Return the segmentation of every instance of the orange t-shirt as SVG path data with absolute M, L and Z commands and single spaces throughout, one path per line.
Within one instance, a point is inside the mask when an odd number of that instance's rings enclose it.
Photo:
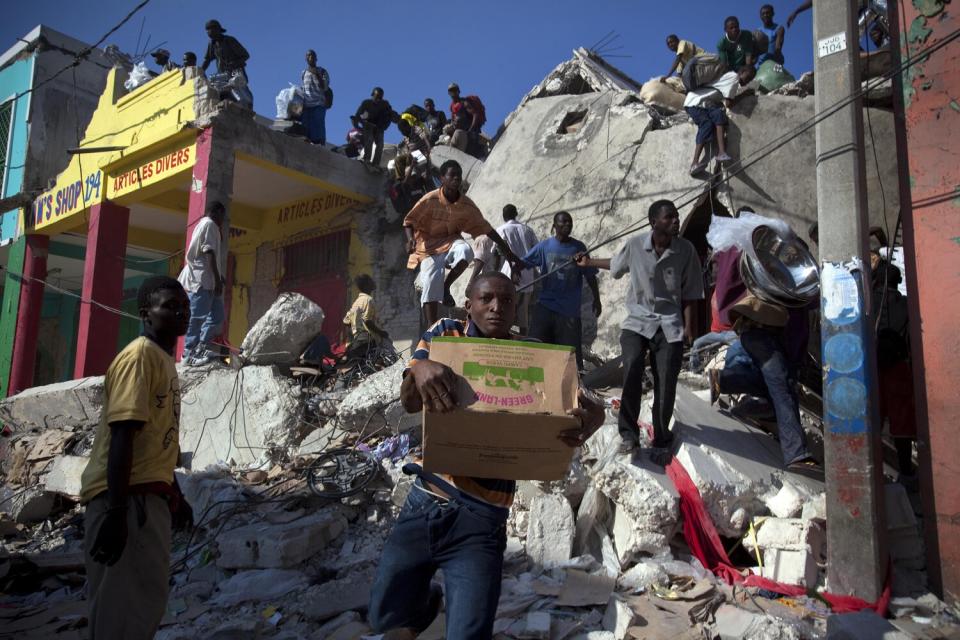
M 445 253 L 456 240 L 460 239 L 462 232 L 474 236 L 490 233 L 493 229 L 473 202 L 463 194 L 454 202 L 447 201 L 440 188 L 424 195 L 405 217 L 403 225 L 412 227 L 414 231 L 415 250 L 408 259 L 408 268 L 413 269 L 428 256 Z

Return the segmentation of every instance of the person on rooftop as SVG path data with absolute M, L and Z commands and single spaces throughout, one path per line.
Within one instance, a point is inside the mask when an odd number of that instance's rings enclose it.
M 442 134 L 447 121 L 446 114 L 441 110 L 437 110 L 433 99 L 426 98 L 423 104 L 424 108 L 427 113 L 427 117 L 424 123 L 429 135 L 431 144 L 436 144 Z
M 736 16 L 728 16 L 724 22 L 724 35 L 718 42 L 717 49 L 719 58 L 726 63 L 729 69 L 736 71 L 745 66 L 754 66 L 755 60 L 755 44 L 752 34 L 747 31 L 741 31 L 739 20 Z
M 681 74 L 685 65 L 695 56 L 705 54 L 704 50 L 688 40 L 681 40 L 676 34 L 670 34 L 667 38 L 666 43 L 669 50 L 673 51 L 676 55 L 670 68 L 667 74 L 660 77 L 660 81 L 664 82 L 675 73 Z
M 324 68 L 317 65 L 317 56 L 314 50 L 308 49 L 305 56 L 306 67 L 301 76 L 304 101 L 301 121 L 307 131 L 307 137 L 311 142 L 322 146 L 326 144 L 325 118 L 327 109 L 327 93 L 329 89 L 330 81 L 328 73 Z
M 440 166 L 441 187 L 426 194 L 405 216 L 403 225 L 407 240 L 408 269 L 420 268 L 421 304 L 429 326 L 439 320 L 439 305 L 454 306 L 455 302 L 450 293 L 451 286 L 473 260 L 473 253 L 469 245 L 462 237 L 463 232 L 473 236 L 488 235 L 508 262 L 516 268 L 522 268 L 521 261 L 492 226 L 487 222 L 478 208 L 466 195 L 461 194 L 462 168 L 455 160 L 448 160 Z M 452 270 L 445 279 L 446 268 Z
M 431 625 L 445 600 L 445 637 L 460 640 L 488 640 L 492 638 L 501 586 L 507 519 L 517 488 L 516 481 L 424 472 L 418 463 L 404 466 L 403 472 L 417 476 L 381 554 L 368 606 L 368 620 L 375 633 L 394 632 L 384 637 L 413 639 Z M 432 339 L 443 336 L 513 340 L 510 329 L 514 322 L 517 289 L 509 277 L 497 272 L 481 276 L 467 288 L 466 322 L 445 317 L 431 326 L 423 335 L 404 374 L 400 389 L 401 406 L 409 413 L 447 413 L 457 408 L 457 374 L 446 365 L 430 360 Z M 604 423 L 603 405 L 582 390 L 578 391 L 578 406 L 567 413 L 578 418 L 580 427 L 562 432 L 557 438 L 569 447 L 579 447 Z M 512 421 L 518 430 L 524 427 L 524 416 L 504 413 L 502 419 Z M 443 571 L 444 590 L 432 581 L 438 569 Z
M 364 151 L 363 160 L 374 167 L 379 167 L 383 151 L 384 141 L 384 133 L 394 118 L 394 112 L 389 102 L 384 99 L 384 90 L 380 87 L 374 87 L 370 97 L 362 102 L 355 113 L 351 118 L 353 125 L 362 130 Z
M 698 127 L 692 164 L 689 175 L 694 176 L 708 167 L 709 159 L 700 160 L 707 144 L 716 140 L 718 149 L 716 160 L 721 163 L 731 162 L 733 158 L 727 153 L 725 134 L 729 122 L 726 111 L 736 99 L 739 87 L 748 84 L 755 76 L 755 69 L 749 65 L 742 65 L 738 72 L 728 71 L 716 80 L 703 87 L 689 91 L 684 98 L 684 109 Z
M 210 39 L 201 68 L 205 72 L 212 61 L 216 60 L 218 72 L 230 75 L 237 73 L 242 74 L 244 78 L 248 79 L 245 71 L 246 63 L 250 56 L 248 52 L 236 38 L 226 35 L 226 31 L 217 20 L 208 20 L 205 25 L 206 33 Z
M 197 54 L 191 51 L 184 52 L 182 63 L 184 67 L 197 67 Z
M 177 64 L 170 59 L 170 53 L 168 50 L 160 48 L 150 54 L 154 59 L 156 64 L 160 67 L 161 73 L 173 70 L 179 68 Z
M 764 4 L 760 10 L 760 15 L 762 24 L 759 30 L 767 36 L 767 49 L 759 54 L 757 61 L 758 66 L 768 59 L 782 65 L 784 64 L 784 57 L 782 51 L 784 41 L 785 31 L 783 26 L 773 22 L 774 14 L 774 7 L 770 4 Z

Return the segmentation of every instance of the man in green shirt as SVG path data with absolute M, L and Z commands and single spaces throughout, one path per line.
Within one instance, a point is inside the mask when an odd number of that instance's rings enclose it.
M 719 58 L 726 63 L 730 71 L 737 71 L 744 65 L 754 66 L 755 58 L 755 46 L 752 34 L 748 31 L 741 31 L 738 18 L 734 16 L 728 16 L 724 23 L 725 36 L 718 42 L 717 49 Z

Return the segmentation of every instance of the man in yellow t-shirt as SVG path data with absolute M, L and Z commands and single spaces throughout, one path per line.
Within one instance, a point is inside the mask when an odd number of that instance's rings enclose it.
M 360 274 L 355 280 L 355 285 L 360 292 L 343 319 L 343 323 L 349 332 L 348 343 L 348 351 L 353 351 L 359 348 L 366 349 L 368 345 L 378 346 L 389 335 L 377 323 L 377 312 L 372 295 L 376 288 L 373 278 L 367 274 Z
M 192 514 L 173 476 L 179 453 L 180 388 L 173 353 L 178 337 L 185 335 L 190 317 L 189 299 L 181 284 L 171 277 L 155 276 L 143 281 L 138 292 L 138 307 L 144 333 L 122 350 L 112 362 L 104 379 L 104 404 L 89 463 L 81 476 L 81 502 L 86 506 L 84 543 L 89 590 L 89 624 L 91 640 L 121 638 L 153 638 L 165 611 L 168 593 L 171 527 L 192 526 Z
M 703 55 L 705 51 L 690 41 L 682 40 L 675 34 L 670 34 L 667 38 L 666 43 L 668 48 L 676 54 L 670 69 L 666 75 L 660 77 L 660 81 L 664 82 L 675 73 L 681 74 L 685 65 L 689 63 L 693 58 L 699 55 Z

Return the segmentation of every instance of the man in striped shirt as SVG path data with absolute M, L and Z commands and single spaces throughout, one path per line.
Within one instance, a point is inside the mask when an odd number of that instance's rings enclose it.
M 368 619 L 377 633 L 400 628 L 417 635 L 429 626 L 439 610 L 441 591 L 430 581 L 438 568 L 444 572 L 447 637 L 466 640 L 491 638 L 501 584 L 502 560 L 506 544 L 505 524 L 517 485 L 514 481 L 426 473 L 416 465 L 407 465 L 403 471 L 418 475 L 383 551 L 371 596 Z M 429 360 L 431 341 L 436 336 L 463 336 L 509 339 L 516 310 L 517 289 L 508 276 L 497 272 L 480 276 L 468 288 L 466 306 L 468 322 L 442 318 L 424 334 L 405 373 L 401 389 L 401 400 L 407 412 L 448 412 L 456 409 L 457 376 L 448 366 Z M 579 418 L 582 427 L 564 432 L 560 440 L 572 447 L 580 446 L 603 422 L 604 408 L 580 391 L 580 406 L 568 412 Z
M 307 51 L 305 56 L 307 67 L 302 74 L 302 88 L 304 96 L 304 106 L 301 121 L 307 132 L 307 137 L 313 144 L 326 145 L 325 117 L 327 109 L 327 93 L 329 86 L 329 74 L 324 68 L 317 65 L 317 55 L 313 49 Z

